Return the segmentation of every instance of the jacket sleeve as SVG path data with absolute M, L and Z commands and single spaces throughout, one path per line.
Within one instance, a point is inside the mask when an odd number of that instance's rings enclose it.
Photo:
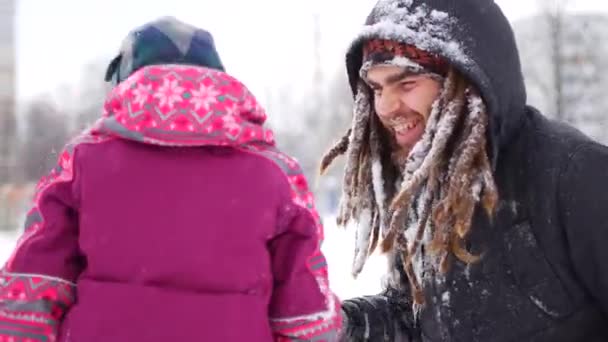
M 416 327 L 413 316 L 411 296 L 408 287 L 397 289 L 395 282 L 403 283 L 406 276 L 400 267 L 391 273 L 393 283 L 387 285 L 385 290 L 376 295 L 358 297 L 346 300 L 342 304 L 342 313 L 344 317 L 344 325 L 340 342 L 388 341 L 395 342 L 411 342 L 418 341 Z M 402 263 L 397 255 L 394 265 Z
M 406 342 L 415 341 L 412 337 L 411 322 L 407 322 L 410 308 L 402 299 L 399 293 L 393 289 L 389 289 L 377 295 L 359 297 L 346 300 L 343 302 L 344 328 L 341 341 L 355 342 L 356 341 L 379 341 Z
M 37 186 L 33 205 L 27 216 L 24 231 L 13 252 L 0 273 L 0 340 L 52 341 L 56 339 L 59 325 L 65 313 L 73 303 L 75 298 L 75 280 L 81 270 L 81 260 L 78 247 L 78 218 L 75 198 L 73 190 L 74 179 L 73 152 L 67 149 L 60 156 L 58 164 L 49 174 L 41 179 Z
M 274 286 L 269 310 L 275 341 L 308 341 L 331 342 L 337 341 L 338 336 L 341 326 L 340 303 L 337 297 L 331 292 L 329 287 L 326 260 L 320 249 L 320 244 L 322 237 L 322 227 L 313 210 L 297 204 L 293 203 L 284 207 L 280 216 L 280 227 L 277 235 L 270 243 L 274 281 Z
M 608 259 L 608 250 L 606 246 L 608 238 L 608 147 L 593 143 L 589 143 L 578 148 L 571 156 L 568 164 L 561 174 L 558 192 L 558 201 L 563 227 L 565 231 L 569 248 L 570 256 L 577 274 L 601 310 L 608 316 L 608 269 L 605 264 Z

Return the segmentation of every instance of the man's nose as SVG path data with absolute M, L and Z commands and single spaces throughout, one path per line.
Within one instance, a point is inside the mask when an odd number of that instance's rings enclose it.
M 393 95 L 387 94 L 376 100 L 376 112 L 380 117 L 384 118 L 389 119 L 396 115 L 400 111 L 402 104 L 398 96 Z

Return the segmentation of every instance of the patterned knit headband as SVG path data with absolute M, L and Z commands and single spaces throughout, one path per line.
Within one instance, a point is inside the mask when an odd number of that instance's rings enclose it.
M 426 70 L 444 77 L 448 74 L 449 64 L 441 57 L 435 54 L 421 50 L 412 45 L 401 43 L 393 40 L 379 39 L 373 39 L 366 42 L 363 48 L 363 64 L 370 62 L 377 64 L 389 61 L 396 57 L 404 57 L 416 63 Z

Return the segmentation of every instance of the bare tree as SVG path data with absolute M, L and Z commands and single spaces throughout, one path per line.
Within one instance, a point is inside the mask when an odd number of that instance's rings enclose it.
M 344 134 L 350 122 L 352 110 L 352 97 L 349 88 L 345 70 L 339 70 L 327 83 L 315 85 L 319 89 L 312 89 L 302 94 L 301 98 L 297 99 L 287 93 L 279 93 L 279 99 L 273 103 L 271 116 L 281 115 L 283 120 L 274 120 L 282 124 L 275 127 L 278 142 L 281 148 L 291 155 L 297 158 L 312 186 L 317 198 L 317 205 L 322 212 L 330 212 L 335 209 L 339 195 L 340 177 L 340 168 L 338 164 L 325 176 L 319 178 L 320 159 L 333 142 Z
M 20 158 L 23 181 L 36 181 L 54 167 L 59 153 L 69 138 L 68 135 L 67 120 L 66 116 L 58 111 L 55 104 L 47 97 L 42 96 L 26 104 L 25 117 L 25 131 L 20 148 Z
M 565 42 L 564 21 L 565 13 L 570 0 L 538 0 L 540 1 L 543 14 L 546 18 L 548 26 L 548 36 L 551 48 L 550 55 L 553 68 L 553 87 L 555 106 L 555 117 L 560 120 L 568 120 L 564 111 L 564 103 L 563 84 L 564 80 L 563 69 L 564 61 L 563 47 Z
M 103 106 L 106 95 L 111 86 L 104 81 L 104 75 L 108 60 L 101 58 L 87 64 L 83 69 L 80 81 L 76 90 L 78 102 L 74 103 L 75 119 L 75 130 L 80 131 L 91 124 L 101 116 Z
M 13 96 L 0 96 L 0 185 L 14 180 L 15 166 L 16 159 L 15 152 L 17 127 L 15 113 L 15 102 Z

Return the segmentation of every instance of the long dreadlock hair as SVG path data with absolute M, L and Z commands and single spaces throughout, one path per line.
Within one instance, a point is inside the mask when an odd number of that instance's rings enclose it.
M 402 266 L 407 275 L 415 304 L 422 304 L 424 300 L 420 270 L 415 270 L 413 259 L 421 257 L 421 245 L 434 256 L 433 272 L 446 273 L 452 256 L 468 264 L 475 262 L 480 257 L 470 254 L 463 245 L 470 230 L 475 207 L 479 201 L 491 217 L 499 200 L 488 156 L 486 133 L 488 126 L 488 113 L 478 92 L 457 70 L 451 69 L 446 77 L 440 95 L 433 105 L 422 139 L 410 150 L 405 166 L 401 168 L 392 161 L 390 140 L 388 133 L 372 110 L 372 96 L 369 88 L 360 80 L 355 100 L 355 108 L 351 127 L 337 143 L 323 157 L 320 168 L 322 174 L 338 156 L 345 154 L 347 159 L 344 175 L 342 200 L 337 220 L 339 225 L 345 225 L 352 220 L 358 221 L 355 256 L 353 270 L 355 276 L 361 271 L 367 258 L 376 248 L 381 240 L 382 250 L 401 254 Z

